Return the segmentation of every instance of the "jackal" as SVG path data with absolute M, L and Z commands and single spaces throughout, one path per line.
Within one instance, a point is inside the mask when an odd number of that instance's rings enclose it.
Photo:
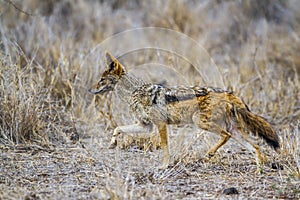
M 148 133 L 152 132 L 155 125 L 158 129 L 164 156 L 161 168 L 167 168 L 170 158 L 168 143 L 167 125 L 172 124 L 194 124 L 204 130 L 215 133 L 220 134 L 220 139 L 208 152 L 208 157 L 212 157 L 220 147 L 221 147 L 232 137 L 256 155 L 256 163 L 259 168 L 263 162 L 263 157 L 259 145 L 254 142 L 251 136 L 258 136 L 262 138 L 272 147 L 276 150 L 279 148 L 279 137 L 269 123 L 261 117 L 251 112 L 244 102 L 230 91 L 217 88 L 196 86 L 190 87 L 179 86 L 177 87 L 165 87 L 157 84 L 147 83 L 140 79 L 126 72 L 125 67 L 113 56 L 106 51 L 106 62 L 107 66 L 98 83 L 88 91 L 94 94 L 103 93 L 115 90 L 120 99 L 128 103 L 131 111 L 137 118 L 140 123 L 115 128 L 111 142 L 111 147 L 116 147 L 118 135 L 122 133 Z

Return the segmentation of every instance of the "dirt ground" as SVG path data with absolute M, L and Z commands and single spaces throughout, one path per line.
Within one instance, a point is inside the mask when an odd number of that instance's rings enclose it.
M 103 138 L 86 138 L 75 144 L 70 143 L 60 148 L 43 148 L 36 146 L 18 146 L 13 149 L 1 146 L 1 166 L 0 199 L 7 199 L 250 199 L 300 199 L 300 180 L 293 176 L 293 170 L 290 163 L 281 158 L 269 148 L 264 149 L 269 160 L 264 166 L 262 174 L 256 173 L 256 166 L 254 158 L 249 152 L 233 142 L 229 142 L 211 161 L 204 160 L 204 152 L 200 152 L 198 144 L 203 146 L 206 134 L 201 136 L 194 142 L 189 142 L 179 147 L 177 142 L 182 140 L 182 136 L 176 135 L 171 136 L 171 144 L 176 146 L 170 150 L 173 155 L 173 165 L 163 171 L 158 168 L 161 162 L 162 154 L 160 150 L 149 151 L 145 152 L 134 146 L 128 149 L 108 149 Z M 239 194 L 225 194 L 224 190 L 233 186 Z M 179 148 L 183 152 L 178 152 Z

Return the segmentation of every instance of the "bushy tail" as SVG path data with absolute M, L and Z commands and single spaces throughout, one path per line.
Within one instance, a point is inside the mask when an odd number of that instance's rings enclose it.
M 236 110 L 238 115 L 243 120 L 246 127 L 244 127 L 253 133 L 253 134 L 257 135 L 262 138 L 271 146 L 276 150 L 278 149 L 280 145 L 279 138 L 275 131 L 272 127 L 266 120 L 259 116 L 255 114 L 250 112 L 247 108 L 240 108 Z

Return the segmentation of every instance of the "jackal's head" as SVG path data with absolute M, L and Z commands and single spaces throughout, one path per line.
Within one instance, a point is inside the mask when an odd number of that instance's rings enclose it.
M 106 66 L 107 66 L 100 79 L 89 91 L 90 92 L 94 94 L 103 93 L 110 91 L 112 91 L 115 87 L 115 86 L 118 81 L 126 72 L 124 66 L 113 56 L 108 52 L 106 52 Z

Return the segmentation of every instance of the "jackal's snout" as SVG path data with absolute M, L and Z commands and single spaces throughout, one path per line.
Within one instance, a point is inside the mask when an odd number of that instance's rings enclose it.
M 93 86 L 89 89 L 87 90 L 91 93 L 96 94 L 102 93 L 102 91 L 98 86 L 98 82 L 97 84 Z
M 112 76 L 108 76 L 106 77 L 102 77 L 95 85 L 91 87 L 88 91 L 94 94 L 102 94 L 106 92 L 112 91 L 114 88 L 118 80 L 116 77 Z
M 112 89 L 108 88 L 110 87 L 103 85 L 101 88 L 101 83 L 98 82 L 97 84 L 93 86 L 88 90 L 90 93 L 97 94 L 101 94 L 106 92 Z

